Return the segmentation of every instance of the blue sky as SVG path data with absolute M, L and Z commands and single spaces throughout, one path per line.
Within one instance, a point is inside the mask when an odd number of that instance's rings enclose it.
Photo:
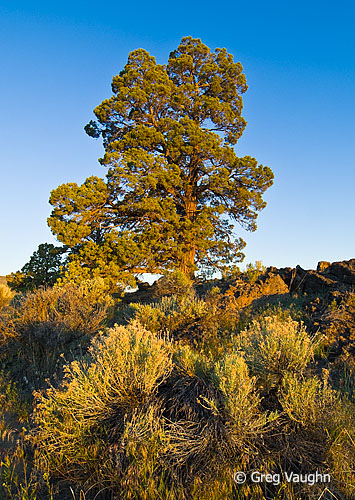
M 354 204 L 355 124 L 355 5 L 352 1 L 278 2 L 180 2 L 173 4 L 162 2 L 57 2 L 0 2 L 0 37 L 1 59 L 0 98 L 1 121 L 0 126 L 0 226 L 2 235 L 0 249 L 0 276 L 22 268 L 41 242 L 55 242 L 45 222 L 51 210 L 48 200 L 50 191 L 64 182 L 83 182 L 90 174 L 105 176 L 105 169 L 96 162 L 103 152 L 102 145 L 85 134 L 83 127 L 93 117 L 92 111 L 102 100 L 111 96 L 110 81 L 123 67 L 131 50 L 142 47 L 149 51 L 161 64 L 166 62 L 170 51 L 177 47 L 181 38 L 187 34 L 200 39 L 211 48 L 224 47 L 243 65 L 249 87 L 244 97 L 244 116 L 249 123 L 236 148 L 239 156 L 252 155 L 261 163 L 271 167 L 275 175 L 274 185 L 266 194 L 267 207 L 259 216 L 256 233 L 238 232 L 247 242 L 245 263 L 261 260 L 265 265 L 315 267 L 319 260 L 339 260 L 355 258 Z

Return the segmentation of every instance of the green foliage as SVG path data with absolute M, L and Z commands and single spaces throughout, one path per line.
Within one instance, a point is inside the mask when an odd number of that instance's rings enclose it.
M 127 325 L 104 329 L 110 319 L 112 299 L 107 293 L 108 286 L 103 279 L 61 285 L 29 293 L 1 310 L 0 319 L 8 322 L 1 331 L 0 360 L 5 369 L 0 374 L 0 498 L 58 500 L 69 498 L 98 500 L 122 498 L 136 500 L 222 500 L 226 499 L 275 500 L 319 500 L 326 486 L 283 483 L 278 485 L 246 483 L 236 488 L 232 474 L 238 470 L 277 473 L 282 471 L 308 473 L 317 470 L 332 476 L 327 490 L 341 500 L 352 500 L 355 490 L 355 407 L 344 387 L 334 383 L 334 363 L 313 359 L 321 338 L 308 335 L 303 323 L 297 323 L 301 308 L 292 309 L 293 301 L 260 309 L 248 309 L 248 327 L 239 333 L 238 312 L 231 309 L 233 297 L 216 287 L 198 299 L 187 276 L 174 272 L 161 282 L 161 298 L 148 305 L 137 304 L 134 310 L 146 328 L 131 318 Z M 343 322 L 353 303 L 347 296 L 346 308 L 331 308 Z M 39 388 L 35 395 L 35 412 L 31 414 L 31 390 Z M 328 367 L 321 374 L 317 362 Z
M 331 412 L 336 402 L 336 392 L 329 387 L 326 377 L 322 382 L 318 377 L 303 378 L 293 374 L 287 373 L 282 381 L 282 385 L 280 401 L 283 409 L 290 419 L 300 424 L 305 428 L 311 427 L 320 421 L 325 421 L 326 414 Z
M 63 253 L 67 250 L 63 247 L 57 247 L 52 244 L 45 243 L 39 245 L 38 249 L 32 255 L 29 262 L 23 266 L 22 270 L 7 276 L 7 280 L 11 288 L 19 292 L 36 289 L 40 286 L 49 286 L 53 285 L 61 275 L 64 264 L 63 259 Z
M 355 293 L 346 293 L 337 305 L 335 300 L 330 304 L 324 318 L 327 324 L 326 330 L 327 340 L 333 353 L 342 354 L 342 358 L 344 359 L 353 357 L 355 350 Z
M 113 305 L 113 298 L 107 293 L 107 289 L 103 279 L 98 278 L 93 280 L 86 280 L 77 285 L 73 283 L 68 283 L 63 286 L 57 286 L 46 289 L 42 288 L 24 296 L 23 301 L 18 310 L 19 319 L 18 324 L 22 326 L 48 322 L 62 325 L 68 331 L 73 331 L 78 330 L 87 334 L 92 334 L 97 332 L 101 324 L 106 317 L 108 308 Z
M 211 373 L 213 373 L 212 364 L 213 366 L 213 359 L 200 350 L 197 350 L 188 344 L 178 344 L 173 357 L 174 361 L 188 376 L 193 377 L 199 377 L 207 382 L 211 377 Z
M 216 313 L 217 309 L 215 305 L 206 303 L 203 299 L 184 297 L 179 299 L 174 295 L 169 297 L 162 297 L 158 302 L 151 304 L 130 304 L 135 311 L 134 318 L 140 322 L 148 329 L 154 332 L 166 333 L 178 338 L 187 340 L 194 344 L 198 344 L 204 341 L 210 340 L 217 335 L 218 325 L 216 318 Z
M 11 500 L 38 500 L 38 482 L 29 474 L 28 465 L 24 456 L 23 449 L 19 449 L 16 454 L 11 457 L 7 456 L 0 464 L 0 475 L 1 481 L 0 494 L 2 489 L 2 491 L 5 496 L 4 498 Z M 19 467 L 21 472 L 21 475 L 19 472 Z
M 246 269 L 246 274 L 250 282 L 251 283 L 255 283 L 259 277 L 261 275 L 266 271 L 266 267 L 264 265 L 263 266 L 261 261 L 255 261 L 255 262 L 254 266 L 252 263 L 247 264 Z
M 17 382 L 13 381 L 9 373 L 6 374 L 3 369 L 0 373 L 0 405 L 3 411 L 9 413 L 14 414 L 20 423 L 28 421 L 30 416 L 30 405 L 28 401 L 23 394 L 19 391 Z
M 159 279 L 156 283 L 155 294 L 154 292 L 155 297 L 165 296 L 169 296 L 173 295 L 178 298 L 184 298 L 194 297 L 195 293 L 193 285 L 193 281 L 184 273 L 178 270 L 177 270 L 166 273 L 164 277 Z
M 239 438 L 222 424 L 223 409 L 219 407 L 218 391 L 212 388 L 205 393 L 195 392 L 194 385 L 200 383 L 196 378 L 190 389 L 184 387 L 185 397 L 191 394 L 191 408 L 174 413 L 166 415 L 173 390 L 180 391 L 172 359 L 173 343 L 145 330 L 137 322 L 125 327 L 116 327 L 93 343 L 90 358 L 69 364 L 66 369 L 67 377 L 62 387 L 48 390 L 46 394 L 38 393 L 35 417 L 38 428 L 36 435 L 37 463 L 49 475 L 73 481 L 84 489 L 105 489 L 112 492 L 115 498 L 150 499 L 167 498 L 172 500 L 183 498 L 195 498 L 206 486 L 206 482 L 214 484 L 218 473 L 222 490 L 231 493 L 232 479 L 230 465 L 219 462 L 223 453 L 229 456 L 236 447 L 241 450 L 245 442 L 251 438 L 251 431 L 243 428 L 242 421 L 235 416 L 228 417 L 231 428 L 239 429 Z M 247 373 L 245 365 L 232 367 L 230 361 L 227 369 L 222 365 L 216 371 L 214 378 L 230 396 L 232 402 L 247 413 L 257 400 L 252 393 L 254 387 L 247 382 L 233 395 L 225 384 L 225 376 L 233 372 L 235 379 L 242 380 Z M 213 435 L 215 425 L 221 426 L 220 434 Z M 256 409 L 249 415 L 252 421 Z M 187 377 L 185 383 L 192 383 Z M 164 395 L 168 386 L 170 391 Z
M 284 319 L 277 316 L 271 317 L 263 317 L 258 321 L 254 320 L 248 328 L 235 337 L 236 346 L 240 349 L 245 352 L 247 362 L 251 368 L 251 370 L 261 378 L 268 388 L 280 385 L 286 373 L 302 374 L 308 366 L 314 355 L 314 351 L 319 340 L 311 339 L 305 329 L 303 323 L 299 324 L 290 318 Z
M 190 276 L 199 268 L 223 268 L 241 260 L 244 241 L 235 236 L 234 227 L 236 223 L 251 231 L 255 231 L 258 212 L 266 206 L 261 196 L 272 183 L 273 175 L 270 169 L 261 165 L 251 156 L 238 158 L 233 148 L 247 124 L 242 117 L 242 96 L 247 87 L 241 64 L 233 62 L 233 56 L 224 49 L 217 49 L 213 52 L 197 38 L 185 37 L 175 51 L 171 52 L 167 65 L 160 65 L 142 48 L 131 53 L 123 70 L 112 81 L 112 96 L 94 109 L 97 121 L 89 123 L 85 128 L 88 134 L 94 137 L 102 136 L 105 152 L 100 162 L 109 169 L 105 180 L 91 176 L 80 186 L 74 183 L 61 185 L 51 193 L 50 202 L 54 208 L 48 222 L 56 237 L 72 250 L 68 269 L 68 279 L 78 280 L 82 272 L 85 277 L 100 275 L 125 284 L 131 273 L 152 272 L 177 269 Z
M 119 449 L 114 448 L 118 440 L 126 444 L 128 457 L 135 454 L 133 447 L 139 448 L 145 433 L 155 425 L 154 406 L 145 415 L 141 411 L 151 400 L 152 395 L 172 370 L 171 349 L 170 343 L 145 330 L 136 323 L 126 328 L 117 326 L 109 331 L 107 336 L 98 339 L 91 349 L 91 360 L 73 363 L 67 367 L 66 383 L 60 390 L 50 389 L 46 396 L 38 394 L 38 403 L 36 413 L 36 421 L 39 426 L 38 441 L 38 458 L 44 469 L 63 477 L 90 486 L 100 485 L 115 490 L 120 489 L 120 480 L 129 488 L 129 479 L 132 467 L 137 470 L 133 463 L 127 471 L 122 470 L 123 477 L 120 476 L 120 469 L 115 466 L 115 456 L 119 457 Z M 149 446 L 153 446 L 154 432 L 151 432 Z M 155 427 L 157 433 L 160 428 Z
M 37 394 L 36 419 L 36 464 L 47 475 L 73 482 L 79 488 L 101 498 L 99 490 L 107 492 L 112 498 L 189 500 L 235 498 L 265 499 L 263 489 L 258 485 L 233 486 L 233 472 L 237 470 L 298 471 L 301 463 L 301 470 L 330 472 L 332 478 L 331 491 L 342 492 L 344 498 L 351 499 L 353 474 L 340 465 L 340 454 L 344 453 L 346 467 L 351 470 L 355 456 L 352 444 L 351 422 L 355 415 L 354 407 L 346 406 L 328 384 L 326 373 L 322 380 L 308 374 L 305 368 L 311 358 L 313 346 L 304 334 L 303 327 L 276 317 L 265 321 L 263 338 L 271 337 L 270 349 L 261 348 L 259 355 L 245 342 L 243 351 L 232 348 L 216 360 L 187 345 L 176 344 L 144 329 L 136 321 L 125 327 L 117 326 L 96 340 L 91 347 L 90 356 L 66 366 L 66 380 L 61 387 Z M 258 364 L 261 357 L 272 369 L 275 353 L 274 344 L 282 329 L 293 333 L 297 351 L 293 356 L 285 345 L 279 347 L 287 358 L 281 382 L 276 388 L 273 406 L 264 410 L 265 391 L 259 389 L 264 375 L 250 364 L 250 352 L 254 352 L 254 361 Z M 315 499 L 320 496 L 322 486 L 286 485 L 268 489 L 267 498 Z M 253 325 L 250 335 L 260 335 L 261 326 Z M 306 361 L 305 350 L 311 350 Z M 284 488 L 286 497 L 280 496 Z
M 225 399 L 225 404 L 231 418 L 229 425 L 229 431 L 233 437 L 233 442 L 242 449 L 244 446 L 248 446 L 261 435 L 269 419 L 266 415 L 262 415 L 260 411 L 260 401 L 259 397 L 256 393 L 255 386 L 256 379 L 250 377 L 248 368 L 243 356 L 238 351 L 225 354 L 222 359 L 215 364 L 213 378 L 216 385 L 223 394 Z
M 79 285 L 71 283 L 46 289 L 42 288 L 26 294 L 11 315 L 2 318 L 0 335 L 1 359 L 5 366 L 12 370 L 13 376 L 20 377 L 22 384 L 24 375 L 33 388 L 45 385 L 44 379 L 54 376 L 60 372 L 60 368 L 65 361 L 61 355 L 68 356 L 72 360 L 74 355 L 86 350 L 93 336 L 97 334 L 109 317 L 113 299 L 108 293 L 103 279 L 99 278 L 95 280 L 82 281 Z

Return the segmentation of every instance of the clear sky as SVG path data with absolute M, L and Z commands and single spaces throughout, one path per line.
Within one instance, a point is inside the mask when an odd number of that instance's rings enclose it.
M 56 242 L 45 224 L 51 208 L 48 202 L 50 191 L 65 181 L 82 183 L 89 175 L 105 176 L 105 169 L 96 162 L 103 152 L 102 143 L 87 136 L 82 128 L 93 117 L 92 109 L 111 95 L 111 78 L 123 68 L 130 51 L 142 47 L 154 55 L 159 63 L 165 63 L 171 50 L 175 49 L 184 35 L 199 38 L 212 49 L 223 46 L 243 65 L 249 87 L 244 97 L 244 116 L 249 124 L 237 145 L 237 154 L 255 156 L 259 162 L 272 168 L 275 175 L 274 185 L 266 194 L 267 207 L 258 218 L 258 230 L 254 233 L 239 232 L 247 242 L 245 263 L 261 259 L 264 265 L 315 267 L 319 260 L 343 260 L 355 257 L 354 205 L 355 175 L 355 5 L 353 1 L 276 1 L 174 2 L 92 2 L 0 1 L 0 108 L 1 112 L 0 133 L 0 223 L 1 233 L 0 256 L 0 276 L 20 269 L 42 242 Z

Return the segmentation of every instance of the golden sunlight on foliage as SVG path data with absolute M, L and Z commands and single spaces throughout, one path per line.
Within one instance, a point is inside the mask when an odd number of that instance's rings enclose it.
M 0 309 L 10 304 L 11 300 L 14 298 L 15 294 L 7 285 L 0 283 Z

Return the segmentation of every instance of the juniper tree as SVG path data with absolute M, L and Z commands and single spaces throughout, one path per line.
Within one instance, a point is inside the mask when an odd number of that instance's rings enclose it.
M 198 39 L 186 37 L 170 55 L 167 65 L 157 64 L 154 57 L 141 48 L 130 53 L 125 67 L 112 81 L 112 96 L 95 108 L 96 121 L 92 121 L 84 128 L 91 137 L 102 137 L 105 152 L 99 163 L 107 168 L 106 180 L 91 176 L 81 187 L 73 183 L 62 185 L 52 192 L 50 202 L 54 208 L 48 223 L 58 239 L 72 248 L 70 272 L 78 277 L 80 273 L 127 277 L 127 273 L 156 272 L 176 268 L 191 276 L 197 268 L 222 268 L 242 260 L 245 243 L 235 232 L 235 225 L 239 224 L 249 231 L 255 231 L 258 212 L 265 207 L 262 195 L 272 183 L 273 174 L 269 167 L 260 165 L 251 156 L 237 157 L 234 147 L 247 125 L 242 115 L 242 94 L 248 89 L 242 65 L 223 49 L 212 51 Z
M 21 270 L 7 276 L 7 281 L 11 288 L 19 292 L 33 290 L 41 286 L 53 286 L 60 277 L 65 264 L 64 254 L 67 248 L 63 247 L 57 247 L 52 244 L 44 243 L 39 245 L 37 250 L 31 255 L 29 262 L 24 265 Z

